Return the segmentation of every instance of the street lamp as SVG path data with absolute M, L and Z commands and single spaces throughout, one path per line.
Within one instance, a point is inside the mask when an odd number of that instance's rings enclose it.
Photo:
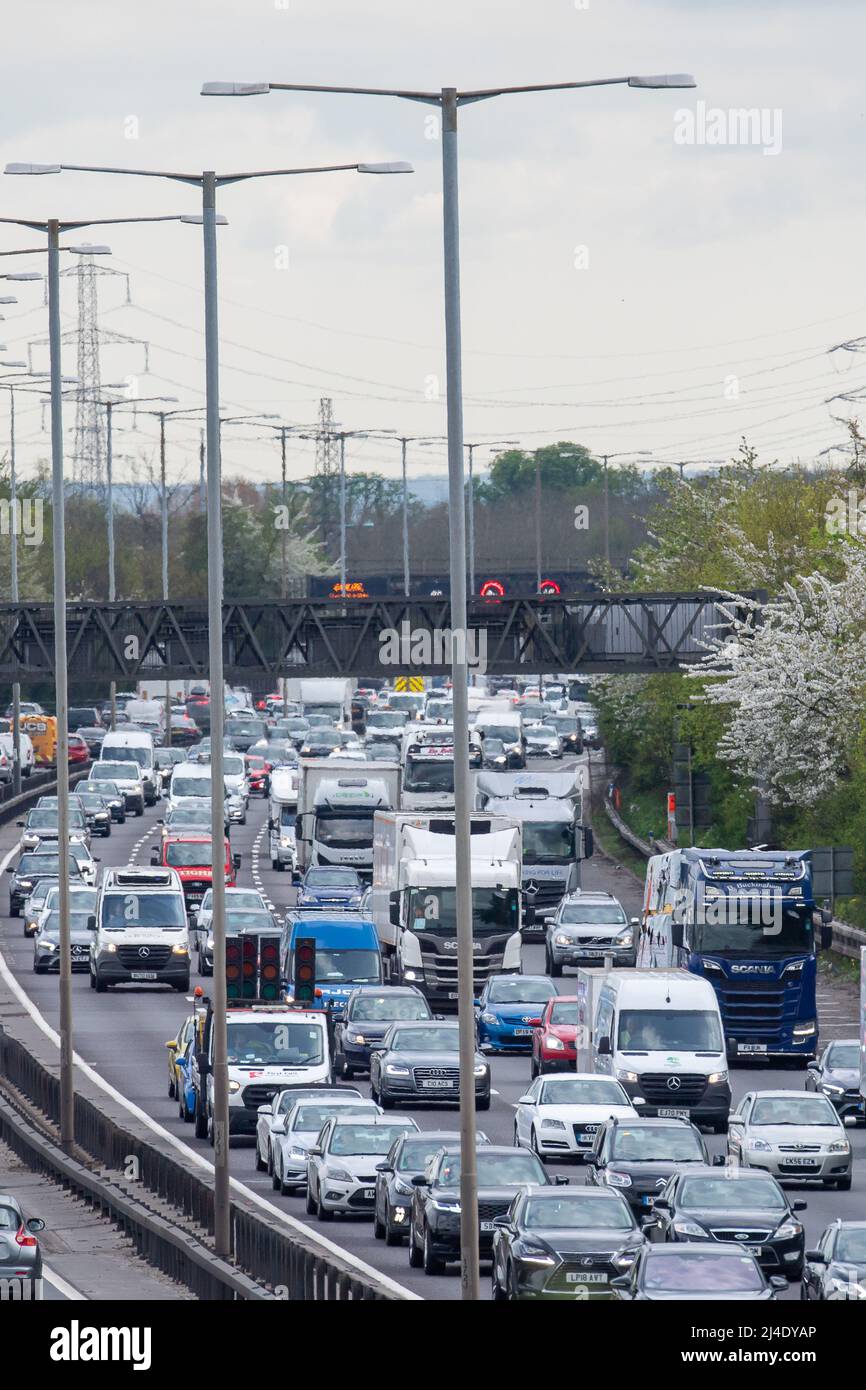
M 180 220 L 202 224 L 204 265 L 206 412 L 209 667 L 211 722 L 217 733 L 211 743 L 211 771 L 213 785 L 218 788 L 223 784 L 223 741 L 219 735 L 224 723 L 224 697 L 222 620 L 223 576 L 219 434 L 219 350 L 216 228 L 216 193 L 222 186 L 261 178 L 344 171 L 372 174 L 398 174 L 414 172 L 407 163 L 356 163 L 303 168 L 248 171 L 218 174 L 211 169 L 198 173 L 76 165 L 7 165 L 7 173 L 44 174 L 67 171 L 167 179 L 196 187 L 202 192 L 202 215 L 188 216 Z M 214 940 L 213 1076 L 214 1080 L 214 1251 L 219 1256 L 230 1255 L 228 1071 L 227 1056 L 225 952 L 225 882 L 222 874 L 213 875 L 212 933 Z M 214 846 L 224 843 L 224 824 L 221 797 L 212 797 L 212 838 Z M 58 458 L 62 476 L 61 443 L 58 439 Z M 58 308 L 58 369 L 59 373 L 59 312 Z
M 606 453 L 602 455 L 604 471 L 603 480 L 604 515 L 604 559 L 606 567 L 610 567 L 610 538 L 609 515 L 609 463 L 612 459 L 629 457 L 638 458 L 652 458 L 652 450 L 640 450 L 638 451 L 623 451 L 616 453 Z
M 420 443 L 422 447 L 444 442 L 442 437 L 425 436 L 421 437 L 407 437 L 397 436 L 401 446 L 402 502 L 402 541 L 403 563 L 403 585 L 404 597 L 408 598 L 410 594 L 409 531 L 409 510 L 407 468 L 407 447 L 409 443 Z
M 469 743 L 467 640 L 466 561 L 463 436 L 462 367 L 460 307 L 457 121 L 459 106 L 504 95 L 616 85 L 640 88 L 690 88 L 696 85 L 691 75 L 627 76 L 627 77 L 490 89 L 424 91 L 313 85 L 304 83 L 255 83 L 205 82 L 201 92 L 207 96 L 255 96 L 278 90 L 349 95 L 391 96 L 438 107 L 442 116 L 442 156 L 447 403 L 449 483 L 453 717 L 455 750 L 465 750 Z M 474 1079 L 475 1036 L 470 831 L 471 789 L 467 757 L 455 757 L 455 830 L 459 1045 L 460 1055 L 461 1208 L 462 1297 L 476 1301 L 479 1295 L 479 1247 Z

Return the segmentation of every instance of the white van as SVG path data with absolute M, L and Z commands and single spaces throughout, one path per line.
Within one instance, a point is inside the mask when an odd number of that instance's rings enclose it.
M 30 777 L 35 765 L 35 757 L 33 744 L 29 736 L 23 730 L 19 730 L 19 742 L 22 778 L 26 779 Z M 7 756 L 11 777 L 14 755 L 14 741 L 12 733 L 0 733 L 0 750 Z
M 708 980 L 682 969 L 612 971 L 606 976 L 599 993 L 591 1045 L 594 1070 L 614 1076 L 623 1085 L 640 1115 L 689 1118 L 720 1133 L 726 1132 L 731 1099 L 724 1035 L 717 997 Z
M 209 763 L 182 762 L 174 766 L 168 788 L 169 811 L 185 805 L 194 805 L 203 798 L 210 800 L 212 791 L 211 767 Z
M 155 766 L 153 737 L 143 730 L 117 731 L 106 733 L 100 752 L 100 760 L 113 761 L 135 761 L 141 769 L 146 806 L 154 806 L 160 794 L 160 784 L 158 772 Z
M 165 725 L 165 708 L 162 702 L 155 699 L 141 698 L 128 701 L 124 710 L 124 714 L 129 722 L 142 726 L 153 733 L 160 741 L 164 735 Z
M 297 852 L 295 831 L 298 797 L 298 770 L 290 767 L 279 767 L 274 769 L 271 775 L 269 802 L 269 843 L 272 868 L 277 871 L 294 870 L 297 862 Z
M 110 985 L 125 983 L 164 983 L 185 994 L 190 989 L 190 957 L 186 907 L 180 877 L 173 868 L 107 868 L 97 897 L 96 914 L 87 921 L 92 933 L 90 952 L 90 982 L 93 989 L 104 994 Z

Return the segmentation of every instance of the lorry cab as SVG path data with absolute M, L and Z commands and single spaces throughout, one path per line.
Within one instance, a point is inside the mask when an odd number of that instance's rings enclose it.
M 171 868 L 131 868 L 107 868 L 97 897 L 95 914 L 87 920 L 92 936 L 90 948 L 90 983 L 97 993 L 104 992 L 112 985 L 126 983 L 164 983 L 183 993 L 190 988 L 190 952 L 184 896 L 178 874 Z
M 100 753 L 100 760 L 111 761 L 133 761 L 140 767 L 146 806 L 153 806 L 161 793 L 160 780 L 155 764 L 153 736 L 144 730 L 137 730 L 108 732 L 102 742 Z
M 639 970 L 607 973 L 600 988 L 591 1038 L 592 1070 L 614 1076 L 622 1085 L 640 1114 L 665 1118 L 690 1118 L 694 1123 L 711 1125 L 715 1132 L 725 1133 L 731 1100 L 724 1035 L 718 1001 L 710 983 L 686 970 Z
M 370 918 L 351 912 L 304 911 L 289 913 L 284 924 L 280 953 L 280 972 L 284 987 L 290 989 L 294 974 L 295 943 L 298 937 L 314 937 L 316 942 L 316 993 L 324 1008 L 330 1008 L 334 1018 L 342 1017 L 348 997 L 359 985 L 378 985 L 383 983 L 383 967 L 375 924 Z

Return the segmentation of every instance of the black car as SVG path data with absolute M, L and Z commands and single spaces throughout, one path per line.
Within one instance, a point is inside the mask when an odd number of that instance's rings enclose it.
M 330 728 L 312 727 L 308 731 L 299 750 L 301 757 L 308 758 L 312 757 L 321 758 L 326 758 L 333 752 L 341 748 L 342 742 L 340 735 L 336 730 Z
M 75 801 L 79 804 L 85 815 L 87 826 L 92 835 L 98 835 L 105 838 L 110 837 L 112 817 L 111 809 L 107 800 L 101 794 L 83 790 L 76 793 L 70 801 Z
M 427 1103 L 445 1101 L 459 1104 L 458 1024 L 456 1020 L 432 1020 L 427 1022 L 393 1023 L 379 1044 L 370 1051 L 370 1085 L 372 1098 L 385 1109 L 393 1108 L 395 1104 L 410 1101 Z M 482 1055 L 476 1051 L 474 1071 L 477 1110 L 489 1110 L 491 1087 L 489 1065 Z
M 112 821 L 124 825 L 126 818 L 126 805 L 124 795 L 113 781 L 90 776 L 85 784 L 79 784 L 88 792 L 102 796 L 108 806 Z
M 808 1063 L 804 1089 L 816 1091 L 826 1096 L 841 1117 L 854 1116 L 862 1123 L 866 1121 L 863 1098 L 860 1093 L 860 1064 L 859 1039 L 837 1039 L 827 1046 L 819 1059 Z
M 866 1221 L 844 1221 L 838 1220 L 824 1230 L 816 1249 L 807 1250 L 800 1296 L 805 1300 L 838 1301 L 861 1301 L 866 1299 Z
M 58 880 L 60 859 L 57 853 L 29 851 L 23 854 L 17 866 L 8 866 L 6 872 L 12 876 L 9 900 L 9 915 L 15 917 L 19 916 L 21 909 L 35 886 L 42 880 L 47 879 Z M 68 854 L 69 879 L 80 880 L 81 875 L 78 863 L 73 854 Z
M 767 1279 L 753 1254 L 732 1244 L 702 1245 L 651 1244 L 640 1252 L 630 1272 L 613 1280 L 611 1286 L 617 1297 L 625 1301 L 774 1301 L 781 1290 L 787 1288 L 786 1277 L 774 1274 Z
M 492 1294 L 494 1301 L 540 1300 L 611 1299 L 610 1281 L 629 1271 L 647 1238 L 620 1192 L 573 1188 L 567 1193 L 548 1188 L 529 1189 L 515 1198 L 507 1214 L 494 1218 L 492 1278 Z
M 547 716 L 545 722 L 552 726 L 558 734 L 562 743 L 564 752 L 579 755 L 583 753 L 584 743 L 581 722 L 577 716 L 564 713 L 554 713 Z
M 455 1131 L 433 1130 L 418 1134 L 407 1132 L 396 1139 L 384 1161 L 378 1164 L 374 1202 L 374 1236 L 390 1246 L 400 1245 L 408 1231 L 416 1177 L 422 1177 L 427 1165 L 439 1150 L 446 1146 L 452 1147 L 459 1146 L 461 1136 Z M 487 1143 L 487 1136 L 476 1130 L 477 1143 Z
M 735 1243 L 750 1251 L 766 1271 L 784 1274 L 790 1279 L 799 1279 L 802 1273 L 805 1247 L 805 1230 L 795 1214 L 807 1208 L 806 1200 L 790 1200 L 774 1177 L 756 1170 L 733 1167 L 722 1170 L 716 1166 L 703 1169 L 690 1167 L 674 1174 L 661 1194 L 654 1202 L 652 1238 L 672 1242 L 723 1241 Z
M 461 1160 L 459 1146 L 449 1146 L 438 1151 L 428 1163 L 423 1174 L 413 1180 L 414 1193 L 409 1226 L 409 1263 L 414 1268 L 423 1267 L 426 1274 L 443 1273 L 446 1264 L 460 1259 L 460 1186 Z M 507 1214 L 517 1190 L 528 1186 L 568 1185 L 567 1177 L 551 1178 L 536 1155 L 511 1147 L 482 1145 L 477 1155 L 478 1210 L 480 1223 L 479 1246 L 481 1259 L 491 1259 L 496 1217 Z
M 683 1164 L 709 1166 L 709 1158 L 705 1142 L 696 1126 L 681 1119 L 642 1118 L 625 1120 L 613 1118 L 600 1125 L 592 1151 L 586 1155 L 586 1184 L 618 1189 L 634 1209 L 645 1212 L 651 1209 L 672 1175 Z
M 230 718 L 226 720 L 224 729 L 226 745 L 235 751 L 242 752 L 247 752 L 259 739 L 266 738 L 268 733 L 268 725 L 264 719 Z
M 370 1066 L 370 1049 L 381 1042 L 391 1023 L 395 1021 L 419 1021 L 433 1018 L 427 999 L 412 985 L 383 987 L 376 984 L 357 987 L 348 997 L 344 1015 L 336 1022 L 333 1049 L 335 1075 L 350 1078 L 360 1071 L 368 1071 Z

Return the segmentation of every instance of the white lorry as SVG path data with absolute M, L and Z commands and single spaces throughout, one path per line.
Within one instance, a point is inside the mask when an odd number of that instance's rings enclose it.
M 392 979 L 418 987 L 432 1004 L 454 1008 L 457 999 L 456 876 L 453 814 L 434 813 L 420 814 L 378 811 L 374 818 L 372 911 L 382 951 L 390 965 Z M 521 971 L 521 836 L 519 823 L 513 818 L 475 814 L 471 816 L 471 862 L 474 970 L 476 996 L 491 975 Z
M 296 870 L 296 853 L 295 826 L 297 813 L 299 768 L 288 766 L 280 766 L 273 769 L 270 780 L 268 829 L 271 864 L 275 871 Z
M 285 681 L 286 699 L 299 704 L 303 717 L 311 714 L 326 715 L 338 728 L 351 729 L 351 695 L 354 682 L 346 678 L 289 678 Z
M 372 872 L 374 812 L 394 809 L 399 806 L 401 771 L 399 764 L 382 762 L 371 765 L 330 757 L 319 759 L 301 759 L 298 771 L 296 837 L 297 869 L 302 872 L 312 865 L 343 865 L 355 868 L 362 877 L 369 878 Z

